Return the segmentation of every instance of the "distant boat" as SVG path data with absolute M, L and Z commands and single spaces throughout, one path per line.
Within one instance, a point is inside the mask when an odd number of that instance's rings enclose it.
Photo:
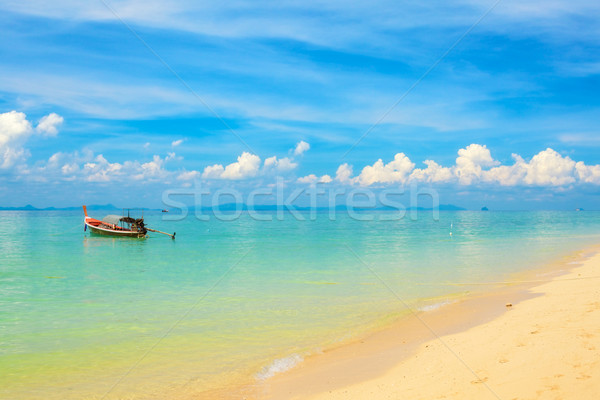
M 166 209 L 162 209 L 163 214 L 164 213 L 168 213 L 170 211 Z
M 164 234 L 170 236 L 173 240 L 175 237 L 175 233 L 171 234 L 146 227 L 144 221 L 143 216 L 137 219 L 130 217 L 129 212 L 131 210 L 127 210 L 127 216 L 125 216 L 125 209 L 123 212 L 123 216 L 115 215 L 107 215 L 101 220 L 95 219 L 88 216 L 87 212 L 87 208 L 84 204 L 83 208 L 85 217 L 84 216 L 85 231 L 89 227 L 91 232 L 95 234 L 104 235 L 124 237 L 132 237 L 139 238 L 146 237 L 148 231 Z

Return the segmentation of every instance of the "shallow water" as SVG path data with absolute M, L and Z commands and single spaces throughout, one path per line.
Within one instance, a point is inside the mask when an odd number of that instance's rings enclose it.
M 164 221 L 162 213 L 146 212 L 147 225 L 166 231 L 177 231 L 177 240 L 154 234 L 146 239 L 98 237 L 83 232 L 82 212 L 2 211 L 0 219 L 0 397 L 26 399 L 159 398 L 164 391 L 191 385 L 199 390 L 215 388 L 236 380 L 265 378 L 292 366 L 307 354 L 362 333 L 406 311 L 404 303 L 416 309 L 430 310 L 449 296 L 481 288 L 477 283 L 509 279 L 513 274 L 538 267 L 578 249 L 600 242 L 600 212 L 441 212 L 437 222 L 430 213 L 420 212 L 417 219 L 381 220 L 392 215 L 384 212 L 363 213 L 370 221 L 359 221 L 339 212 L 332 221 L 327 213 L 317 213 L 315 220 L 298 221 L 288 214 L 280 221 L 271 213 L 272 221 L 256 221 L 245 213 L 233 221 L 199 221 L 191 216 L 181 221 Z

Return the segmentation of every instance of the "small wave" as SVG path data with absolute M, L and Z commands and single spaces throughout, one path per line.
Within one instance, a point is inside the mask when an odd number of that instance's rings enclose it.
M 445 301 L 440 302 L 423 306 L 418 308 L 419 311 L 427 312 L 436 310 L 442 307 L 451 303 L 453 302 L 449 300 L 445 300 Z
M 260 372 L 255 375 L 258 380 L 264 380 L 270 378 L 275 375 L 289 370 L 298 364 L 303 361 L 303 357 L 297 354 L 293 354 L 293 355 L 273 361 L 270 365 L 263 368 Z

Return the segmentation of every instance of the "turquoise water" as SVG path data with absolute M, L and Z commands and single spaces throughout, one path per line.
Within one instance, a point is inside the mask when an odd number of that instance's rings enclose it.
M 372 212 L 373 221 L 357 221 L 338 211 L 333 222 L 327 213 L 318 213 L 315 220 L 299 221 L 287 214 L 284 220 L 256 221 L 246 214 L 233 221 L 199 221 L 191 216 L 181 221 L 163 221 L 161 213 L 146 213 L 147 225 L 169 232 L 177 231 L 177 240 L 155 234 L 146 239 L 110 238 L 83 233 L 82 212 L 0 212 L 0 399 L 74 399 L 159 398 L 166 392 L 200 392 L 241 381 L 266 378 L 322 348 L 347 340 L 407 312 L 400 299 L 416 309 L 426 308 L 451 296 L 480 288 L 476 283 L 510 279 L 515 274 L 542 266 L 573 251 L 600 242 L 600 212 L 441 212 L 439 222 L 423 211 L 416 220 L 383 221 L 384 212 Z

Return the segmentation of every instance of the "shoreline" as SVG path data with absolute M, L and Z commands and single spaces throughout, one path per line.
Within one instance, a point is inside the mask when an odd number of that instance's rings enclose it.
M 441 306 L 431 311 L 415 311 L 386 327 L 350 342 L 307 357 L 299 364 L 288 370 L 263 381 L 248 385 L 241 391 L 246 399 L 286 399 L 305 398 L 326 399 L 348 398 L 352 389 L 359 398 L 363 398 L 358 392 L 365 390 L 375 394 L 381 386 L 397 387 L 389 375 L 408 362 L 422 357 L 425 349 L 431 354 L 430 348 L 439 347 L 441 342 L 440 337 L 448 338 L 490 326 L 528 301 L 544 298 L 548 294 L 537 289 L 561 280 L 582 268 L 593 268 L 589 264 L 594 260 L 600 266 L 600 246 L 595 246 L 569 254 L 546 266 L 515 274 L 523 278 L 515 282 L 499 282 L 491 291 L 465 295 L 462 299 Z M 381 397 L 386 398 L 389 393 L 380 392 Z M 510 302 L 512 307 L 505 307 Z

